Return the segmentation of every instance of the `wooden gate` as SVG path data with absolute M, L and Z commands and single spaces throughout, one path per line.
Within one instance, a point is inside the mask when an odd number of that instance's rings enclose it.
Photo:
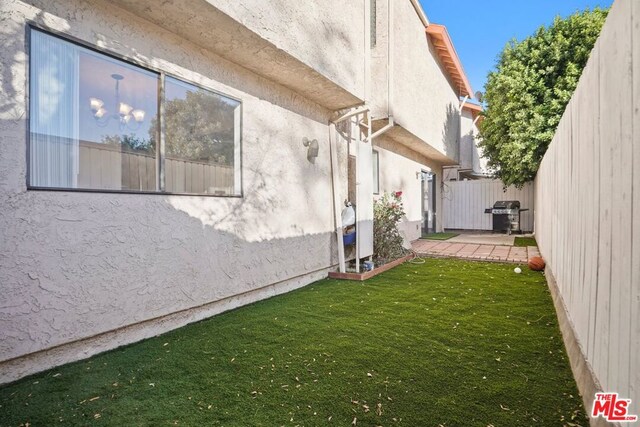
M 443 209 L 442 216 L 444 229 L 487 230 L 492 230 L 492 214 L 485 214 L 485 209 L 492 207 L 495 201 L 502 200 L 519 200 L 522 209 L 530 209 L 521 213 L 521 230 L 529 232 L 533 231 L 534 217 L 534 189 L 532 183 L 527 183 L 521 190 L 512 186 L 504 190 L 502 182 L 498 180 L 470 180 L 468 181 L 451 181 L 443 182 L 442 194 L 443 202 Z

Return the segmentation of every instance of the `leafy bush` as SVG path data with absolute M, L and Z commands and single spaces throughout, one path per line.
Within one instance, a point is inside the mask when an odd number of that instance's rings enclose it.
M 520 187 L 534 178 L 543 157 L 566 107 L 574 91 L 607 16 L 607 10 L 596 8 L 577 13 L 566 18 L 556 18 L 552 26 L 539 28 L 533 35 L 520 42 L 514 40 L 507 44 L 500 56 L 495 70 L 489 74 L 484 99 L 486 103 L 485 118 L 480 127 L 482 154 L 489 159 L 489 166 L 505 185 L 515 184 Z
M 403 245 L 403 239 L 398 229 L 398 224 L 405 215 L 401 197 L 403 192 L 397 192 L 393 193 L 384 193 L 380 199 L 374 202 L 374 228 L 373 232 L 374 244 L 374 260 L 377 265 L 381 265 L 389 262 L 404 256 L 407 252 Z

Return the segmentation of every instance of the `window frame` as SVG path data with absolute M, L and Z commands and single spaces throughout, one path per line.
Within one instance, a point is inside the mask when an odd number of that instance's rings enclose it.
M 373 188 L 373 195 L 379 195 L 380 193 L 380 165 L 379 150 L 373 149 L 372 150 L 372 157 L 375 157 L 376 161 L 376 168 L 375 183 L 372 183 Z M 376 192 L 376 188 L 377 186 L 377 190 Z
M 25 27 L 25 50 L 27 57 L 25 64 L 25 81 L 26 155 L 25 182 L 27 190 L 82 193 L 100 193 L 175 196 L 227 198 L 244 198 L 244 186 L 242 161 L 243 155 L 243 117 L 244 113 L 243 102 L 240 98 L 232 96 L 203 84 L 163 70 L 108 49 L 101 48 L 69 34 L 32 21 L 28 20 Z M 31 31 L 38 31 L 47 35 L 111 58 L 156 74 L 158 79 L 157 90 L 158 123 L 156 131 L 157 170 L 155 191 L 141 190 L 127 190 L 59 187 L 36 186 L 30 184 L 30 171 L 31 119 L 31 97 L 30 93 L 31 81 Z M 239 155 L 237 160 L 239 164 L 239 193 L 224 195 L 205 193 L 165 192 L 165 121 L 164 117 L 165 99 L 165 77 L 169 77 L 201 89 L 238 102 L 239 114 L 238 134 L 239 144 Z

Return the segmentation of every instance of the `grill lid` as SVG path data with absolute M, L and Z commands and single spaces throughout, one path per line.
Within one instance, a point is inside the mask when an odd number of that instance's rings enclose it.
M 518 201 L 496 201 L 493 206 L 493 209 L 520 209 L 520 202 Z

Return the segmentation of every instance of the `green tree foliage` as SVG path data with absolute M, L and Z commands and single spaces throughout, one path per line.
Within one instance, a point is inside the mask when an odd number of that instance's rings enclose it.
M 234 111 L 238 103 L 209 92 L 202 90 L 187 92 L 185 98 L 178 98 L 166 101 L 165 106 L 165 125 L 166 156 L 206 162 L 232 165 L 234 161 Z M 151 130 L 156 128 L 156 117 L 152 121 Z
M 483 153 L 489 160 L 489 166 L 504 184 L 520 186 L 534 178 L 544 154 L 553 137 L 564 110 L 573 93 L 606 18 L 607 10 L 596 8 L 577 13 L 564 19 L 557 17 L 551 27 L 540 27 L 535 34 L 520 42 L 513 40 L 507 44 L 498 59 L 496 70 L 489 73 L 484 100 L 486 104 L 485 119 L 481 125 L 480 134 Z
M 155 148 L 156 144 L 153 136 L 148 139 L 141 138 L 132 133 L 127 135 L 102 135 L 102 143 L 121 147 L 123 151 L 144 151 L 151 155 L 155 155 Z

